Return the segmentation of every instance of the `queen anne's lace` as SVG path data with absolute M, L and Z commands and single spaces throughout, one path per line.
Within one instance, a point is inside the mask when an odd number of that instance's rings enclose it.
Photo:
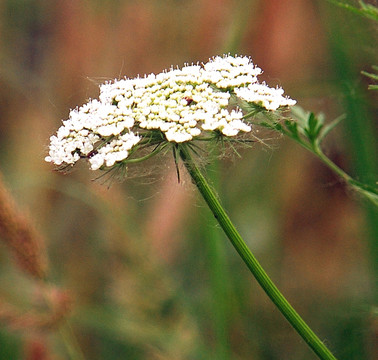
M 275 110 L 280 107 L 294 105 L 295 101 L 283 95 L 283 90 L 279 88 L 269 88 L 265 83 L 259 84 L 257 76 L 263 72 L 247 57 L 235 56 L 225 56 L 215 57 L 202 66 L 198 65 L 186 65 L 182 69 L 174 68 L 156 75 L 151 74 L 142 78 L 116 80 L 100 86 L 99 100 L 91 100 L 80 108 L 71 110 L 69 118 L 50 139 L 49 155 L 44 159 L 57 165 L 73 164 L 81 158 L 88 158 L 92 170 L 112 167 L 115 163 L 124 161 L 149 131 L 160 131 L 168 141 L 178 143 L 189 141 L 213 131 L 228 137 L 236 136 L 241 132 L 250 132 L 252 127 L 244 122 L 242 110 L 236 107 L 230 110 L 230 99 L 232 95 L 248 102 L 254 103 L 267 110 Z

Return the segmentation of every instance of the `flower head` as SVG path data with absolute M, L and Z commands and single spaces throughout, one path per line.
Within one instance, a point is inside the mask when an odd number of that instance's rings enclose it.
M 270 88 L 264 83 L 259 83 L 257 78 L 262 72 L 260 68 L 256 67 L 248 57 L 227 55 L 222 57 L 218 56 L 201 65 L 185 65 L 182 69 L 174 68 L 162 72 L 132 79 L 127 78 L 106 83 L 100 86 L 99 100 L 91 100 L 86 104 L 71 111 L 69 117 L 50 139 L 49 155 L 44 159 L 57 165 L 73 165 L 81 158 L 87 158 L 92 170 L 112 168 L 115 164 L 124 163 L 140 149 L 149 146 L 159 147 L 164 143 L 181 143 L 199 139 L 210 139 L 212 134 L 225 137 L 234 137 L 241 133 L 249 133 L 252 127 L 243 120 L 243 113 L 240 108 L 231 104 L 230 99 L 235 96 L 240 99 L 257 105 L 266 110 L 276 110 L 281 107 L 294 105 L 295 101 L 283 96 L 283 90 L 279 88 Z

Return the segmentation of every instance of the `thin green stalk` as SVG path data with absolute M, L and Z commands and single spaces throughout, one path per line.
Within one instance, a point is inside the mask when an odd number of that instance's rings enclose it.
M 144 156 L 139 158 L 135 158 L 127 159 L 126 163 L 129 164 L 133 163 L 137 163 L 142 162 L 149 159 L 150 158 L 154 156 L 161 151 L 162 151 L 165 146 L 160 146 L 160 143 L 153 151 Z
M 295 141 L 300 145 L 312 153 L 316 156 L 327 166 L 340 177 L 346 182 L 351 183 L 354 179 L 346 173 L 339 167 L 334 163 L 325 155 L 316 141 L 312 143 L 305 141 L 300 138 L 297 138 L 293 136 L 289 132 L 285 131 L 283 131 L 284 134 L 288 136 Z
M 378 195 L 376 189 L 375 189 L 369 185 L 360 182 L 354 179 L 346 173 L 328 158 L 322 151 L 319 146 L 315 145 L 313 149 L 313 153 L 326 165 L 339 176 L 356 191 L 360 194 L 364 196 L 371 201 L 374 205 L 378 206 Z
M 70 359 L 75 360 L 85 360 L 85 358 L 76 339 L 74 335 L 71 327 L 67 320 L 59 328 L 59 332 L 61 337 L 63 340 L 70 357 Z
M 225 245 L 221 240 L 221 234 L 217 231 L 211 231 L 208 225 L 205 229 L 205 235 L 208 240 L 206 243 L 209 261 L 210 279 L 212 295 L 212 302 L 215 303 L 211 306 L 213 317 L 213 322 L 215 337 L 215 347 L 214 352 L 216 360 L 227 360 L 231 359 L 231 351 L 229 337 L 230 314 L 229 299 L 230 288 L 228 285 L 229 273 L 225 253 Z M 212 182 L 218 184 L 219 182 L 217 170 L 219 166 L 219 161 L 215 160 L 210 165 L 212 177 L 211 178 Z M 215 225 L 213 218 L 209 219 L 211 214 L 207 213 L 205 220 L 207 224 Z
M 317 141 L 310 143 L 305 141 L 300 138 L 295 137 L 290 133 L 286 131 L 281 132 L 288 136 L 317 157 L 329 168 L 342 179 L 357 192 L 372 202 L 376 206 L 378 206 L 378 194 L 376 188 L 369 185 L 356 180 L 349 175 L 343 170 L 339 167 L 326 156 L 319 145 Z
M 304 321 L 289 303 L 274 284 L 250 250 L 234 226 L 214 193 L 199 169 L 191 157 L 190 150 L 185 144 L 181 144 L 179 148 L 180 155 L 194 183 L 197 187 L 213 214 L 238 253 L 265 292 L 289 322 L 310 347 L 318 356 L 321 360 L 337 360 L 334 356 Z

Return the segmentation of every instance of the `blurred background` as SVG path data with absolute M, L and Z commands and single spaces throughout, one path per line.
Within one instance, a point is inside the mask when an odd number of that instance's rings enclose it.
M 261 78 L 271 86 L 279 85 L 306 110 L 324 113 L 329 121 L 344 113 L 346 118 L 329 137 L 324 146 L 328 156 L 355 178 L 374 185 L 377 179 L 376 114 L 376 95 L 367 89 L 370 80 L 359 73 L 377 63 L 377 23 L 322 0 L 305 1 L 297 0 L 168 0 L 164 1 L 92 0 L 1 0 L 0 6 L 0 169 L 4 182 L 17 203 L 43 236 L 48 260 L 48 285 L 66 292 L 71 304 L 66 317 L 86 359 L 217 359 L 291 360 L 316 358 L 261 290 L 219 228 L 183 170 L 181 183 L 177 182 L 176 170 L 171 156 L 153 160 L 130 170 L 129 178 L 124 183 L 102 184 L 85 164 L 67 175 L 53 171 L 52 165 L 44 162 L 51 136 L 73 108 L 98 95 L 98 85 L 106 80 L 161 71 L 171 66 L 200 61 L 225 53 L 249 55 L 264 72 Z M 374 286 L 378 231 L 376 210 L 353 193 L 315 158 L 290 140 L 268 133 L 265 139 L 271 146 L 257 145 L 250 149 L 240 149 L 241 158 L 232 156 L 211 163 L 206 171 L 218 190 L 227 211 L 251 249 L 283 293 L 318 335 L 340 359 L 374 359 L 377 355 L 373 346 L 378 329 L 374 304 Z M 70 359 L 64 336 L 57 325 L 41 329 L 21 320 L 17 327 L 5 316 L 0 317 L 0 359 Z M 0 316 L 9 305 L 25 316 L 39 312 L 41 285 L 17 266 L 8 247 L 0 243 Z

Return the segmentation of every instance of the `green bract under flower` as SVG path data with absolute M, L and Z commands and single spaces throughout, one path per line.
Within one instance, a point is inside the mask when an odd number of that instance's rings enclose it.
M 171 69 L 158 74 L 151 74 L 141 78 L 116 80 L 100 86 L 99 100 L 91 100 L 81 107 L 71 111 L 69 117 L 50 139 L 49 155 L 44 159 L 57 165 L 73 165 L 81 158 L 87 158 L 92 170 L 111 168 L 115 163 L 123 162 L 155 133 L 161 134 L 160 141 L 179 143 L 191 141 L 215 133 L 227 137 L 235 137 L 241 132 L 250 132 L 252 127 L 243 121 L 243 113 L 241 109 L 230 105 L 230 96 L 235 96 L 242 100 L 255 104 L 267 110 L 276 110 L 281 107 L 294 105 L 295 101 L 283 95 L 283 90 L 279 88 L 269 88 L 265 83 L 259 84 L 257 76 L 263 72 L 247 57 L 235 56 L 214 57 L 202 65 L 186 65 L 181 69 Z

